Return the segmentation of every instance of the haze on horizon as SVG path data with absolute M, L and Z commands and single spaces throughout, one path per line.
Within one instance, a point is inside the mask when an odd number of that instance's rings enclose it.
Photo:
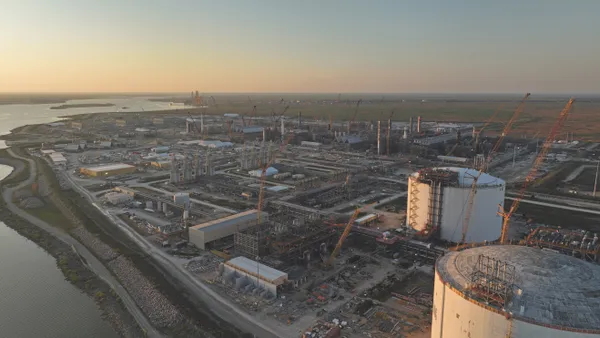
M 596 43 L 600 29 L 600 1 L 525 0 L 521 1 L 433 0 L 415 1 L 393 0 L 306 1 L 244 0 L 209 1 L 192 0 L 168 1 L 21 0 L 4 3 L 0 16 L 0 92 L 188 92 L 192 90 L 215 92 L 316 92 L 501 93 L 533 92 L 540 93 L 600 93 L 600 46 Z

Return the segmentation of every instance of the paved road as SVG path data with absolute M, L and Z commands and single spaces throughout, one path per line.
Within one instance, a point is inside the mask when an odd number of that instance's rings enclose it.
M 574 211 L 591 214 L 600 215 L 600 211 L 583 208 L 574 207 L 561 204 L 542 202 L 535 200 L 522 199 L 520 203 L 525 203 L 538 205 L 567 210 Z M 515 200 L 515 198 L 511 197 L 505 196 L 505 199 L 511 200 Z
M 140 327 L 146 331 L 148 337 L 165 337 L 153 327 L 135 302 L 108 269 L 84 246 L 63 230 L 52 226 L 17 207 L 12 201 L 12 195 L 14 191 L 31 185 L 35 179 L 36 167 L 35 161 L 15 155 L 11 149 L 7 149 L 11 156 L 29 162 L 30 174 L 27 180 L 12 188 L 6 188 L 3 192 L 3 197 L 10 211 L 47 232 L 76 250 L 78 254 L 86 260 L 89 269 L 108 284 L 118 294 L 126 308 L 132 315 Z
M 600 201 L 596 201 L 585 199 L 570 197 L 538 193 L 534 192 L 528 192 L 525 196 L 532 194 L 534 195 L 536 201 L 542 200 L 550 203 L 554 203 L 562 205 L 567 205 L 575 207 L 595 209 L 600 209 Z M 511 191 L 507 191 L 505 195 L 509 195 L 514 198 L 520 194 L 517 192 Z
M 202 201 L 196 199 L 190 198 L 190 201 L 195 203 L 209 207 L 215 209 L 225 212 L 233 214 L 238 213 L 238 211 L 228 208 L 216 205 L 208 202 Z M 130 188 L 135 189 L 136 187 L 140 187 L 160 193 L 166 196 L 172 197 L 173 196 L 173 192 L 172 192 L 151 186 L 148 184 L 134 184 L 136 185 L 131 185 Z
M 94 200 L 93 195 L 72 181 L 70 175 L 64 175 L 71 183 L 73 187 L 95 207 L 107 217 L 125 234 L 158 263 L 164 268 L 170 272 L 170 274 L 184 284 L 187 289 L 206 304 L 210 304 L 210 311 L 220 318 L 228 322 L 244 331 L 253 333 L 256 337 L 265 338 L 276 338 L 289 336 L 288 332 L 278 332 L 278 330 L 261 323 L 258 319 L 250 315 L 200 281 L 172 257 L 164 252 L 148 241 L 131 228 L 119 218 L 97 205 Z

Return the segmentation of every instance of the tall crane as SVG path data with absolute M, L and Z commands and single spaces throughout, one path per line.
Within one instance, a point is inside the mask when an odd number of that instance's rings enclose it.
M 486 165 L 479 169 L 477 175 L 472 177 L 472 183 L 467 204 L 467 208 L 463 222 L 461 240 L 460 244 L 464 244 L 470 221 L 473 209 L 475 196 L 477 191 L 477 184 L 478 180 L 483 173 L 485 168 L 491 161 L 491 157 L 498 149 L 503 141 L 505 136 L 511 131 L 513 123 L 515 122 L 520 115 L 524 107 L 524 104 L 531 94 L 527 93 L 523 98 L 513 114 L 513 115 L 506 124 L 504 130 L 486 159 Z
M 250 119 L 248 123 L 248 125 L 251 125 L 254 118 L 256 114 L 257 107 L 258 106 L 254 105 L 252 110 L 250 114 Z
M 357 218 L 360 212 L 360 208 L 356 208 L 350 219 L 346 225 L 343 232 L 340 237 L 331 255 L 327 261 L 326 260 L 325 266 L 327 267 L 331 266 L 334 260 L 338 254 L 343 244 L 343 243 L 348 236 L 352 228 L 353 224 Z
M 348 126 L 347 129 L 348 135 L 351 131 L 351 125 L 355 122 L 357 115 L 359 107 L 362 101 L 362 99 L 359 99 L 356 104 L 354 113 L 352 119 L 348 122 Z
M 538 154 L 533 165 L 528 174 L 516 198 L 514 199 L 508 212 L 505 212 L 501 209 L 499 213 L 503 218 L 503 223 L 500 241 L 503 245 L 506 242 L 508 234 L 510 219 L 512 215 L 517 209 L 526 192 L 530 182 L 534 180 L 537 174 L 539 166 L 542 164 L 556 137 L 564 125 L 572 108 L 575 99 L 571 98 L 567 103 L 560 113 Z
M 257 219 L 259 225 L 262 221 L 261 217 L 262 209 L 264 201 L 264 195 L 266 176 L 266 171 L 275 160 L 275 156 L 271 158 L 265 166 L 261 166 L 261 174 L 260 179 L 259 198 L 257 208 Z M 290 133 L 284 142 L 283 146 L 287 145 L 293 137 L 295 135 L 292 133 Z

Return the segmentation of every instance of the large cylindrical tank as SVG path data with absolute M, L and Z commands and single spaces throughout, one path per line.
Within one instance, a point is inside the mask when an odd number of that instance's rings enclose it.
M 526 337 L 571 338 L 600 338 L 600 298 L 589 296 L 600 294 L 600 286 L 597 282 L 600 278 L 600 266 L 570 256 L 522 246 L 496 245 L 475 248 L 446 254 L 436 262 L 432 316 L 432 338 L 464 338 L 483 337 L 487 338 Z M 492 289 L 512 283 L 503 306 L 492 299 L 499 297 L 485 297 L 484 287 L 478 290 L 472 286 L 488 281 Z M 490 258 L 492 263 L 487 275 L 481 272 L 479 279 L 475 278 L 483 269 L 476 268 L 479 259 L 485 260 Z M 502 273 L 496 274 L 496 269 Z
M 425 229 L 437 227 L 441 239 L 453 242 L 461 242 L 463 223 L 465 218 L 474 178 L 478 176 L 478 171 L 474 169 L 451 167 L 424 169 L 409 176 L 408 185 L 407 224 L 416 230 L 420 231 Z M 502 224 L 502 217 L 498 215 L 499 206 L 504 204 L 505 182 L 501 179 L 484 173 L 477 179 L 477 187 L 465 242 L 473 242 L 494 241 L 500 237 Z

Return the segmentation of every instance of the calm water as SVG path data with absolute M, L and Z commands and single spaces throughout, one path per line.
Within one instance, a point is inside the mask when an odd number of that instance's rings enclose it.
M 8 337 L 15 338 L 80 338 L 85 337 L 114 338 L 118 336 L 106 322 L 102 320 L 100 311 L 91 299 L 65 280 L 61 272 L 57 267 L 54 258 L 36 245 L 6 226 L 0 218 L 0 338 Z M 150 102 L 142 98 L 120 98 L 113 99 L 77 100 L 68 102 L 69 104 L 86 103 L 114 103 L 117 107 L 83 108 L 60 110 L 48 109 L 56 104 L 30 105 L 0 105 L 0 134 L 8 133 L 11 129 L 28 124 L 46 123 L 56 120 L 57 116 L 99 112 L 110 112 L 119 110 L 123 106 L 129 107 L 131 111 L 143 111 L 169 109 L 168 103 Z M 11 172 L 12 168 L 0 164 L 0 180 Z M 0 149 L 5 146 L 0 140 Z
M 104 99 L 98 99 L 76 100 L 67 101 L 66 104 L 112 103 L 116 106 L 108 107 L 82 108 L 61 109 L 53 110 L 49 107 L 61 105 L 62 104 L 14 105 L 0 105 L 0 134 L 8 133 L 10 130 L 23 125 L 32 124 L 47 123 L 58 120 L 58 116 L 76 115 L 86 113 L 109 112 L 123 111 L 124 112 L 130 111 L 135 112 L 174 109 L 167 102 L 153 102 L 149 101 L 145 98 L 108 98 Z M 3 142 L 0 140 L 0 148 L 3 148 Z M 121 107 L 129 107 L 122 111 Z

